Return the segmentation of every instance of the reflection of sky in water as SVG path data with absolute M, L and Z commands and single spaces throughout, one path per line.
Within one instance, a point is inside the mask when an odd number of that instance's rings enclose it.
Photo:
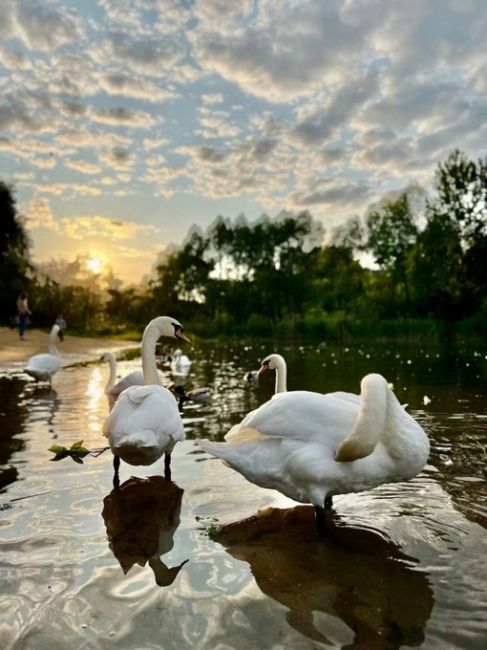
M 95 364 L 64 369 L 54 379 L 53 390 L 38 389 L 19 380 L 0 383 L 6 416 L 1 451 L 5 469 L 11 465 L 19 476 L 0 497 L 10 508 L 0 514 L 0 574 L 3 584 L 0 607 L 7 647 L 16 637 L 27 648 L 67 647 L 151 647 L 178 648 L 250 647 L 328 647 L 315 633 L 337 646 L 352 642 L 355 628 L 380 627 L 369 609 L 393 587 L 408 592 L 405 601 L 390 598 L 400 610 L 389 617 L 407 628 L 408 608 L 420 607 L 425 647 L 484 647 L 486 595 L 485 554 L 485 500 L 484 465 L 487 369 L 484 356 L 474 356 L 475 350 L 405 349 L 394 346 L 351 346 L 347 351 L 332 347 L 282 348 L 252 343 L 247 349 L 235 344 L 204 345 L 191 349 L 192 368 L 184 387 L 211 386 L 212 398 L 208 405 L 185 405 L 184 416 L 188 439 L 174 448 L 172 480 L 183 490 L 180 523 L 173 532 L 173 547 L 161 557 L 166 567 L 175 567 L 190 558 L 170 585 L 157 587 L 151 567 L 134 564 L 125 576 L 110 547 L 102 514 L 103 501 L 112 491 L 112 456 L 108 453 L 77 466 L 71 459 L 50 463 L 47 448 L 55 442 L 68 446 L 81 438 L 90 449 L 106 446 L 100 429 L 108 409 L 103 389 L 108 375 L 108 366 Z M 374 556 L 329 539 L 322 545 L 274 534 L 277 549 L 268 561 L 247 543 L 239 552 L 211 540 L 205 530 L 214 523 L 236 522 L 269 506 L 288 507 L 295 504 L 275 492 L 263 490 L 244 481 L 237 473 L 199 452 L 193 437 L 221 438 L 235 421 L 269 397 L 274 387 L 271 373 L 257 386 L 244 386 L 241 377 L 271 351 L 279 351 L 289 359 L 289 388 L 357 390 L 360 377 L 375 368 L 393 381 L 398 394 L 428 430 L 433 443 L 430 464 L 421 475 L 409 483 L 383 486 L 369 493 L 334 498 L 341 525 L 350 530 L 379 530 L 403 555 L 385 551 Z M 121 481 L 162 473 L 162 460 L 148 468 L 121 467 Z M 299 611 L 299 577 L 313 571 Z M 120 362 L 119 376 L 139 367 L 137 358 Z M 346 585 L 355 570 L 357 591 L 352 601 Z M 376 593 L 368 592 L 368 583 L 374 581 Z M 388 583 L 382 579 L 384 572 L 393 574 Z M 168 384 L 171 380 L 170 370 L 163 368 Z M 424 394 L 433 400 L 424 408 Z M 389 647 L 399 647 L 392 637 Z

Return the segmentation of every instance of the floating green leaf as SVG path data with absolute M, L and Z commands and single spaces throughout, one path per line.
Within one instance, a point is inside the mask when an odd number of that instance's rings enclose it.
M 53 445 L 47 450 L 56 454 L 66 451 L 66 447 L 59 445 Z
M 76 450 L 82 448 L 82 447 L 84 440 L 80 440 L 80 441 L 73 443 L 71 447 L 71 450 Z

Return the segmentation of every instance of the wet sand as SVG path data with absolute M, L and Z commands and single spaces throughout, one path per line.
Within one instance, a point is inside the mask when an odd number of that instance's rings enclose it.
M 29 329 L 26 333 L 26 340 L 19 340 L 18 329 L 0 328 L 0 369 L 5 370 L 11 368 L 16 368 L 21 365 L 32 355 L 48 351 L 48 332 L 37 329 Z M 115 353 L 129 349 L 136 349 L 140 342 L 135 341 L 125 341 L 97 338 L 72 336 L 66 334 L 63 342 L 58 342 L 58 347 L 62 357 L 73 363 L 90 360 L 95 358 L 105 351 L 111 351 Z

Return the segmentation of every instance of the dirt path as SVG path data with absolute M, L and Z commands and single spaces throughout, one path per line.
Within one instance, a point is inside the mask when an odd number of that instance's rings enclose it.
M 48 334 L 44 331 L 34 329 L 28 330 L 24 341 L 19 340 L 17 329 L 0 328 L 0 370 L 10 370 L 15 371 L 21 369 L 29 357 L 35 354 L 48 351 Z M 58 346 L 63 358 L 63 365 L 96 359 L 104 352 L 110 350 L 115 354 L 121 351 L 129 349 L 136 349 L 141 343 L 134 341 L 122 341 L 99 338 L 90 338 L 71 336 L 67 334 L 63 342 L 59 342 Z

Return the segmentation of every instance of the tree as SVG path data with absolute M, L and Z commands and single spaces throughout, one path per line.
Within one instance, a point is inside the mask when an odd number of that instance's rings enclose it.
M 476 163 L 468 158 L 465 154 L 457 149 L 450 154 L 445 162 L 438 165 L 436 176 L 436 188 L 438 195 L 436 206 L 437 212 L 453 219 L 459 230 L 466 245 L 470 246 L 487 234 L 487 158 Z
M 27 275 L 30 269 L 29 256 L 29 240 L 17 210 L 13 188 L 0 180 L 0 304 L 3 314 L 15 313 L 15 299 L 19 292 L 27 289 L 29 282 Z
M 417 226 L 411 209 L 407 192 L 403 192 L 396 198 L 389 198 L 379 207 L 371 210 L 366 218 L 366 233 L 363 248 L 372 254 L 380 268 L 387 273 L 391 281 L 391 291 L 393 298 L 393 302 L 397 303 L 396 310 L 400 307 L 403 290 L 406 311 L 410 311 L 411 301 L 406 270 L 406 259 L 407 253 L 415 243 L 418 232 Z

